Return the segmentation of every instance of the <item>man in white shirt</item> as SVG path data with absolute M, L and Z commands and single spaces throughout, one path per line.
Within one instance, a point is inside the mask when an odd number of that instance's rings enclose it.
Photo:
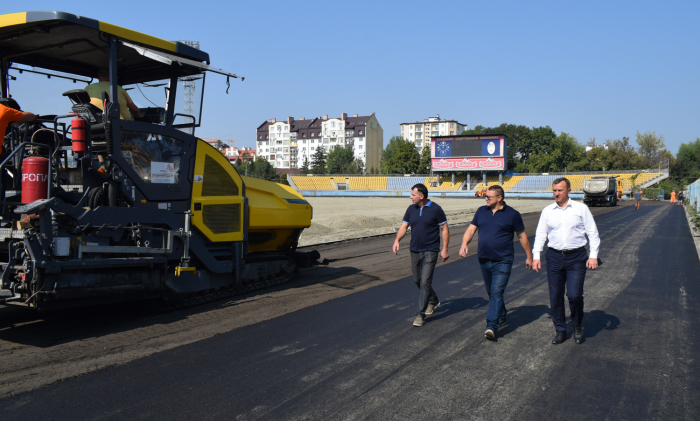
M 551 315 L 556 331 L 552 344 L 561 344 L 567 339 L 566 332 L 564 294 L 566 289 L 574 332 L 575 343 L 580 344 L 583 340 L 583 286 L 586 272 L 586 268 L 594 270 L 598 267 L 598 254 L 600 241 L 596 225 L 590 211 L 586 205 L 569 199 L 571 185 L 569 180 L 563 177 L 555 179 L 552 186 L 555 203 L 544 208 L 538 224 L 533 250 L 533 267 L 537 272 L 541 267 L 540 255 L 546 240 L 548 239 L 547 270 L 550 297 Z M 586 235 L 590 244 L 590 257 L 586 251 Z

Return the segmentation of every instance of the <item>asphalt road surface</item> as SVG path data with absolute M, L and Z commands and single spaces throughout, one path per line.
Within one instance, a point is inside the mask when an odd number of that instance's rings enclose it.
M 451 240 L 451 261 L 436 268 L 434 287 L 443 304 L 421 329 L 412 326 L 419 293 L 410 278 L 388 281 L 388 268 L 397 273 L 396 261 L 407 263 L 407 240 L 401 258 L 385 252 L 387 238 L 324 248 L 323 256 L 339 255 L 330 266 L 309 271 L 285 289 L 266 293 L 270 300 L 239 299 L 247 305 L 227 314 L 252 320 L 255 312 L 265 313 L 279 295 L 303 300 L 305 296 L 323 295 L 319 285 L 342 293 L 296 309 L 199 340 L 0 400 L 0 420 L 90 419 L 320 419 L 503 419 L 526 420 L 555 419 L 697 419 L 699 405 L 698 305 L 700 264 L 682 208 L 664 204 L 646 205 L 639 211 L 630 206 L 595 216 L 601 235 L 601 268 L 588 272 L 585 285 L 585 344 L 575 345 L 572 339 L 557 347 L 549 344 L 554 332 L 549 315 L 546 274 L 525 271 L 523 250 L 516 244 L 516 263 L 506 294 L 509 324 L 499 330 L 496 342 L 483 339 L 488 302 L 476 257 L 457 258 L 458 237 Z M 18 344 L 17 353 L 2 354 L 2 371 L 24 357 L 40 359 L 54 347 L 71 343 L 76 353 L 80 353 L 79 342 L 92 343 L 90 335 L 73 333 L 37 347 L 29 327 L 14 336 L 0 334 L 0 339 Z M 163 317 L 189 318 L 225 310 L 204 306 L 198 310 Z M 139 322 L 137 330 L 173 323 L 171 319 Z M 108 327 L 112 340 L 129 327 L 114 322 Z M 524 218 L 531 235 L 537 214 Z M 93 328 L 95 336 L 110 336 Z M 19 386 L 30 378 L 10 384 Z

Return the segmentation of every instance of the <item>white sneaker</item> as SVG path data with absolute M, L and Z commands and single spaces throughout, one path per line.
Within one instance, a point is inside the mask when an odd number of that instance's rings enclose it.
M 486 339 L 490 340 L 494 340 L 495 339 L 495 335 L 492 329 L 487 329 L 484 334 Z

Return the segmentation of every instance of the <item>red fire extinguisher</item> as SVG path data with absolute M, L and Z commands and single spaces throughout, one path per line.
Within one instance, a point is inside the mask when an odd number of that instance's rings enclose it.
M 42 199 L 46 199 L 48 194 L 49 173 L 49 159 L 41 157 L 28 157 L 22 161 L 22 190 L 21 199 L 22 203 L 30 203 L 36 200 Z
M 81 118 L 77 117 L 71 120 L 72 134 L 72 149 L 74 153 L 87 153 L 87 124 L 85 120 Z

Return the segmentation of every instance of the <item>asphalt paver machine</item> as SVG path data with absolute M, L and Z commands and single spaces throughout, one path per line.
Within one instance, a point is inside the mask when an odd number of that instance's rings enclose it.
M 93 19 L 62 12 L 27 12 L 0 15 L 0 96 L 8 98 L 19 68 L 57 77 L 92 77 L 105 68 L 110 76 L 109 90 L 100 100 L 99 108 L 82 88 L 64 92 L 65 107 L 21 126 L 13 125 L 6 135 L 0 171 L 2 178 L 0 224 L 0 303 L 25 305 L 40 310 L 144 299 L 175 306 L 217 298 L 286 281 L 300 264 L 309 264 L 315 257 L 296 253 L 299 235 L 311 223 L 312 207 L 302 196 L 286 185 L 240 176 L 222 153 L 193 134 L 202 118 L 175 113 L 178 79 L 219 73 L 228 83 L 239 76 L 210 66 L 209 54 L 182 43 L 167 41 Z M 147 84 L 165 80 L 167 96 L 162 107 L 143 109 L 144 118 L 139 121 L 121 119 L 117 85 Z

